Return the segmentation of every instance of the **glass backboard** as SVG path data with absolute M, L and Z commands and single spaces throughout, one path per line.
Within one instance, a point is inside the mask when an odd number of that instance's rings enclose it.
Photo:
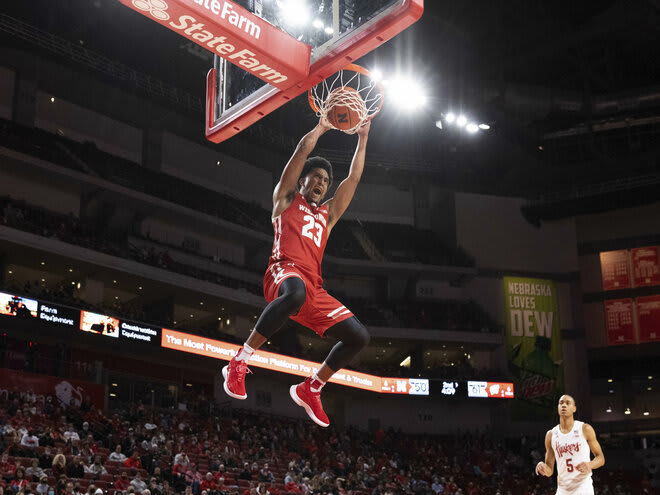
M 215 56 L 214 65 L 207 78 L 207 138 L 215 142 L 220 142 L 234 135 L 272 111 L 393 37 L 421 17 L 423 10 L 423 0 L 242 0 L 240 5 L 296 39 L 312 47 L 309 77 L 288 90 L 280 90 L 220 57 Z

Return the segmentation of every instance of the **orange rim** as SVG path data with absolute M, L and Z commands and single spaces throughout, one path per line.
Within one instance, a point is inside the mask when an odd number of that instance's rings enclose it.
M 369 70 L 363 67 L 356 64 L 349 64 L 340 70 L 348 70 L 353 71 L 359 73 L 368 77 L 375 83 L 379 90 L 381 95 L 383 95 L 380 99 L 380 103 L 377 108 L 366 120 L 370 120 L 377 115 L 382 107 L 384 98 L 384 93 L 382 86 L 378 81 L 374 81 Z M 316 104 L 314 98 L 312 88 L 308 89 L 308 102 L 310 106 L 315 113 L 319 113 L 320 110 Z

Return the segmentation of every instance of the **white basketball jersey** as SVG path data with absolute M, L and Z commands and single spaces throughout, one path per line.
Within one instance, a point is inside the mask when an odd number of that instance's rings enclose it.
M 593 486 L 591 473 L 586 474 L 580 473 L 577 469 L 577 465 L 583 462 L 588 462 L 591 460 L 590 449 L 583 432 L 583 422 L 575 421 L 572 430 L 567 433 L 562 433 L 559 425 L 555 426 L 552 431 L 552 447 L 554 451 L 558 476 L 557 481 L 559 490 L 570 493 L 580 488 Z

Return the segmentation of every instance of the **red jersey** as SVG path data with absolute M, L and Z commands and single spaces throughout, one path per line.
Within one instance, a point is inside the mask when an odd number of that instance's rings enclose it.
M 274 231 L 274 240 L 272 254 L 269 260 L 269 267 L 279 262 L 293 263 L 297 269 L 301 270 L 308 278 L 319 286 L 322 285 L 321 263 L 327 242 L 328 208 L 324 205 L 316 206 L 307 202 L 301 193 L 297 192 L 294 200 L 290 206 L 277 217 L 272 219 Z

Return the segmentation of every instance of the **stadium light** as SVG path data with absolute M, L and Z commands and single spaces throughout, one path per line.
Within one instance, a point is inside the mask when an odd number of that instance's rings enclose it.
M 467 119 L 464 115 L 460 115 L 456 120 L 456 122 L 457 126 L 462 127 L 464 127 L 467 123 Z
M 378 69 L 374 69 L 370 71 L 371 75 L 371 79 L 375 81 L 382 81 L 383 77 L 383 76 L 382 72 Z
M 282 4 L 281 8 L 286 22 L 292 25 L 302 25 L 308 22 L 309 17 L 309 13 L 304 2 L 300 0 L 288 0 Z
M 612 411 L 612 406 L 608 404 L 608 407 L 607 405 L 606 411 L 607 413 L 611 413 Z
M 319 19 L 315 19 L 312 24 L 313 26 L 314 27 L 318 29 L 323 29 L 324 27 L 324 23 Z
M 436 127 L 442 130 L 443 128 L 442 120 L 437 120 L 435 123 Z
M 630 415 L 631 413 L 631 412 L 630 408 L 626 408 L 624 412 L 625 415 Z
M 445 116 L 445 121 L 450 124 L 454 123 L 454 122 L 456 119 L 456 117 L 454 113 L 450 112 Z
M 411 356 L 408 356 L 400 363 L 400 367 L 409 367 L 411 363 Z
M 416 81 L 406 78 L 398 78 L 388 82 L 388 98 L 396 104 L 400 108 L 408 110 L 416 110 L 424 106 L 428 100 L 422 87 Z
M 466 125 L 466 131 L 471 134 L 473 134 L 479 131 L 479 126 L 476 124 L 471 122 Z
M 478 127 L 483 130 L 488 130 L 490 129 L 490 125 L 484 123 L 480 123 Z
M 327 26 L 324 30 L 325 33 L 329 35 L 332 35 L 334 33 L 334 29 L 330 26 Z

